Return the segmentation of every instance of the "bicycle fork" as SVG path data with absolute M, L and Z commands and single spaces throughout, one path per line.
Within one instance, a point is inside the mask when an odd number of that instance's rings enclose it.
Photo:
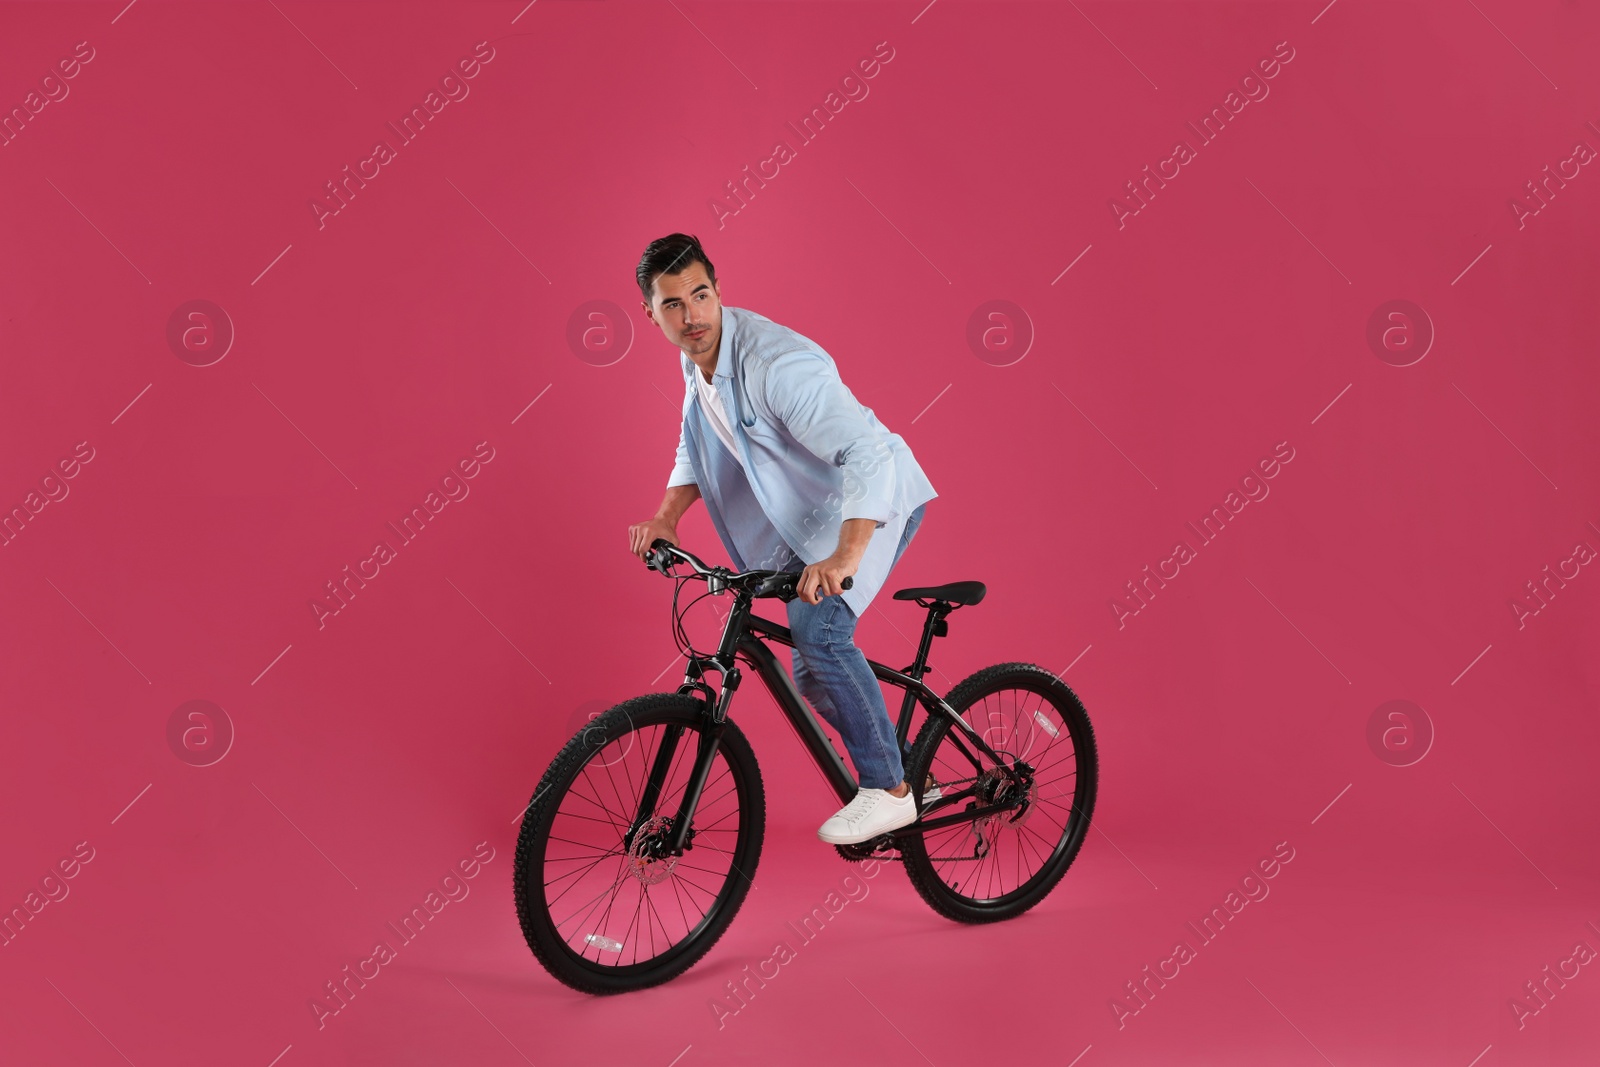
M 711 768 L 724 727 L 718 722 L 712 728 L 698 733 L 699 743 L 693 767 L 669 833 L 659 845 L 662 855 L 681 855 L 686 848 L 692 848 L 690 822 Z M 633 820 L 623 840 L 624 852 L 632 846 L 634 836 L 655 811 L 667 775 L 686 727 L 680 724 L 672 724 L 664 727 L 660 746 L 653 761 Z
M 697 732 L 699 740 L 693 766 L 670 830 L 658 844 L 661 855 L 681 856 L 692 844 L 691 821 L 710 773 L 725 726 L 728 709 L 741 681 L 741 673 L 734 661 L 734 651 L 751 603 L 747 595 L 736 595 L 727 619 L 717 654 L 707 658 L 691 657 L 679 694 L 701 693 L 708 710 L 708 727 Z M 624 837 L 624 851 L 630 848 L 639 829 L 653 814 L 686 727 L 675 724 L 664 727 L 661 745 L 652 764 L 633 821 Z M 709 666 L 721 675 L 720 693 L 714 692 L 704 679 L 705 668 Z

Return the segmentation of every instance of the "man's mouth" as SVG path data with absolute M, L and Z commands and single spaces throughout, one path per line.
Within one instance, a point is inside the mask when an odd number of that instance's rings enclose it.
M 704 335 L 707 331 L 705 328 L 700 330 L 690 332 L 686 335 L 692 339 L 698 339 Z

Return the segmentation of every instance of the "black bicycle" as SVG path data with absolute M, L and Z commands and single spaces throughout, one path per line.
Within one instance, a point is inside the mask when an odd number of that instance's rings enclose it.
M 765 795 L 756 757 L 729 712 L 742 677 L 739 660 L 755 670 L 843 805 L 854 797 L 859 785 L 766 641 L 794 646 L 790 629 L 750 613 L 757 598 L 794 599 L 798 572 L 715 568 L 659 537 L 646 555 L 646 566 L 676 579 L 672 628 L 688 667 L 678 690 L 635 697 L 595 717 L 555 756 L 525 812 L 514 859 L 514 897 L 520 925 L 532 953 L 555 978 L 584 993 L 607 994 L 647 988 L 678 976 L 709 951 L 734 918 L 752 883 L 764 841 Z M 876 677 L 904 691 L 896 731 L 920 815 L 918 821 L 859 845 L 834 845 L 845 860 L 901 859 L 915 889 L 935 911 L 953 920 L 978 924 L 1015 917 L 1042 900 L 1061 879 L 1084 841 L 1096 796 L 1097 757 L 1091 722 L 1075 693 L 1053 673 L 1032 663 L 1004 663 L 978 670 L 942 698 L 923 681 L 932 640 L 947 635 L 949 613 L 984 599 L 985 585 L 967 581 L 899 590 L 893 596 L 928 609 L 914 662 L 900 671 L 868 660 Z M 677 597 L 689 578 L 707 582 L 707 595 L 733 595 L 716 652 L 693 650 L 683 625 Z M 906 745 L 916 704 L 927 711 L 914 744 Z

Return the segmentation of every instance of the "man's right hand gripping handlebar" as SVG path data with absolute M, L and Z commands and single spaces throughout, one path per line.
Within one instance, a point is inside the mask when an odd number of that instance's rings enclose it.
M 655 544 L 662 540 L 675 545 L 677 541 L 676 523 L 669 517 L 658 516 L 651 519 L 630 525 L 629 530 L 630 553 L 644 560 Z

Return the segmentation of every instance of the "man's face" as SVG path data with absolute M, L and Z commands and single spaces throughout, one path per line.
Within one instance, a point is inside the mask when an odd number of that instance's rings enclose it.
M 668 340 L 679 347 L 691 357 L 717 351 L 720 344 L 722 313 L 719 289 L 707 276 L 703 264 L 695 262 L 678 274 L 658 274 L 652 281 L 652 302 L 644 306 L 649 318 L 659 326 Z

